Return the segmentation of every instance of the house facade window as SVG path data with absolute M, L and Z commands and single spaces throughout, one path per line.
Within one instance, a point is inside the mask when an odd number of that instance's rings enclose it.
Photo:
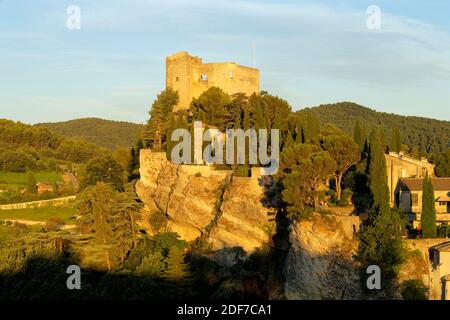
M 412 193 L 411 196 L 411 205 L 413 206 L 417 206 L 419 201 L 418 200 L 419 197 L 417 193 Z
M 208 81 L 208 76 L 206 74 L 202 74 L 201 77 L 201 81 Z

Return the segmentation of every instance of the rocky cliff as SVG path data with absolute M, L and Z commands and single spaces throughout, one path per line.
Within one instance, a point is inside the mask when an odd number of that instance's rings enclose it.
M 353 257 L 358 247 L 358 241 L 354 240 L 351 233 L 346 231 L 345 224 L 354 223 L 349 216 L 350 221 L 340 221 L 333 217 L 316 215 L 312 221 L 301 221 L 292 226 L 290 237 L 291 247 L 285 265 L 284 273 L 286 281 L 285 286 L 285 294 L 288 299 L 358 299 L 362 297 L 359 274 L 357 267 Z
M 138 194 L 145 205 L 143 217 L 139 223 L 150 233 L 156 232 L 151 219 L 156 215 L 163 216 L 165 221 L 163 231 L 177 232 L 183 240 L 194 241 L 200 237 L 208 242 L 214 250 L 233 247 L 241 247 L 249 253 L 268 242 L 275 232 L 275 212 L 266 206 L 265 189 L 260 176 L 254 171 L 251 178 L 234 177 L 231 171 L 216 170 L 208 166 L 175 165 L 167 161 L 165 154 L 141 150 L 141 179 L 136 186 Z M 285 280 L 284 294 L 287 299 L 366 299 L 361 288 L 361 281 L 358 266 L 354 259 L 359 243 L 354 234 L 359 231 L 360 218 L 346 214 L 322 215 L 316 214 L 313 220 L 297 222 L 284 234 L 281 243 L 287 243 L 281 250 L 288 252 L 282 268 Z M 401 298 L 400 291 L 401 282 L 412 279 L 423 279 L 428 286 L 430 264 L 427 257 L 429 244 L 417 239 L 412 245 L 408 241 L 408 247 L 413 250 L 420 249 L 421 255 L 412 255 L 400 271 L 397 298 Z
M 402 284 L 409 280 L 421 280 L 429 288 L 432 269 L 431 262 L 428 257 L 428 251 L 431 246 L 442 243 L 442 239 L 430 239 L 406 240 L 406 246 L 408 250 L 406 262 L 401 266 L 396 280 L 388 297 L 384 291 L 374 292 L 369 295 L 363 291 L 361 285 L 367 279 L 361 279 L 358 264 L 353 257 L 357 252 L 359 241 L 354 234 L 359 228 L 359 218 L 354 216 L 343 216 L 323 215 L 315 214 L 313 221 L 301 221 L 293 225 L 289 237 L 291 245 L 284 267 L 285 283 L 285 295 L 289 299 L 402 299 Z M 429 298 L 435 298 L 431 294 Z
M 152 227 L 149 222 L 154 214 L 164 214 L 166 221 L 165 230 L 176 232 L 185 240 L 192 241 L 203 235 L 214 249 L 238 246 L 249 252 L 269 241 L 274 225 L 274 216 L 272 211 L 263 205 L 264 189 L 260 184 L 260 177 L 256 176 L 245 178 L 233 177 L 231 171 L 215 170 L 209 166 L 174 165 L 166 159 L 165 153 L 157 153 L 146 150 L 141 150 L 140 163 L 140 172 L 141 178 L 136 187 L 138 194 L 145 205 L 143 217 L 140 224 L 152 233 Z

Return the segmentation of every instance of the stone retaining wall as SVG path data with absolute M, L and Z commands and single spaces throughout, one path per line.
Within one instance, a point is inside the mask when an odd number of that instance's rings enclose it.
M 60 206 L 65 205 L 76 199 L 76 196 L 68 196 L 68 197 L 37 201 L 21 203 L 12 204 L 0 205 L 0 210 L 15 210 L 20 209 L 37 208 L 51 206 Z

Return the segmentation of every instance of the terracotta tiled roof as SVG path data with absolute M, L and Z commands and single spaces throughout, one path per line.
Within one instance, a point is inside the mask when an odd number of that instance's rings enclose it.
M 403 191 L 422 191 L 423 183 L 423 179 L 421 178 L 401 178 L 400 181 L 400 186 Z M 450 191 L 450 177 L 448 178 L 431 178 L 432 183 L 435 191 Z

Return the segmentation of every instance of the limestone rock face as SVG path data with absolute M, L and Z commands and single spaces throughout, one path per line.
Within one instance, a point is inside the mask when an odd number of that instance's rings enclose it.
M 286 298 L 295 300 L 312 299 L 316 300 L 325 299 L 362 299 L 362 293 L 357 265 L 352 258 L 358 247 L 358 242 L 348 237 L 348 233 L 343 230 L 342 223 L 331 217 L 323 217 L 316 215 L 313 221 L 303 221 L 293 225 L 290 235 L 291 247 L 286 260 L 284 271 L 286 280 L 285 287 Z
M 275 227 L 273 211 L 262 204 L 263 192 L 258 180 L 249 178 L 233 177 L 229 186 L 225 191 L 221 208 L 221 217 L 218 221 L 217 225 L 213 230 L 211 234 L 211 241 L 213 248 L 218 249 L 227 246 L 239 246 L 244 248 L 248 252 L 268 241 L 269 236 L 273 233 Z
M 151 215 L 157 212 L 165 213 L 167 220 L 166 231 L 176 232 L 184 239 L 188 241 L 194 240 L 200 236 L 206 236 L 214 249 L 239 246 L 249 253 L 269 240 L 271 230 L 274 230 L 273 213 L 262 204 L 264 189 L 260 186 L 257 178 L 243 178 L 231 177 L 231 172 L 215 170 L 208 166 L 197 166 L 175 165 L 166 160 L 165 153 L 157 153 L 146 150 L 141 150 L 140 163 L 140 172 L 141 178 L 136 187 L 137 193 L 145 205 L 141 226 L 151 232 L 152 228 L 149 222 Z

